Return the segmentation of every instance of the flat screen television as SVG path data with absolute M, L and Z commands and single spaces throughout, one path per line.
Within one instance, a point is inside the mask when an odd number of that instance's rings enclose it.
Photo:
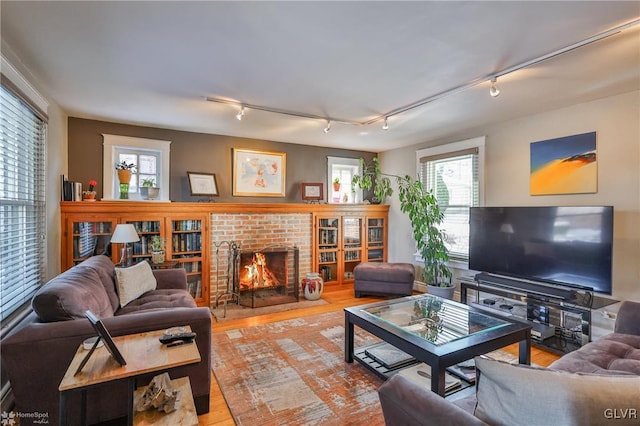
M 473 207 L 470 212 L 469 268 L 480 272 L 578 288 L 611 295 L 612 287 L 613 206 L 557 206 L 553 207 Z

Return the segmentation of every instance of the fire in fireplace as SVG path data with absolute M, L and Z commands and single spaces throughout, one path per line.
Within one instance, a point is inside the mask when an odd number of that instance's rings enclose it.
M 240 250 L 236 257 L 235 274 L 236 289 L 239 294 L 239 304 L 253 308 L 293 302 L 299 300 L 298 265 L 299 249 L 295 247 L 272 247 L 259 250 Z

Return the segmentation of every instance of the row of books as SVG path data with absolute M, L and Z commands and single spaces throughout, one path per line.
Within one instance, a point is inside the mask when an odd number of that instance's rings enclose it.
M 197 251 L 201 250 L 202 245 L 200 233 L 195 233 L 193 234 L 174 234 L 172 244 L 173 250 L 174 252 Z
M 192 231 L 201 230 L 201 220 L 182 220 L 180 221 L 175 221 L 174 224 L 174 231 Z
M 82 182 L 75 182 L 67 180 L 65 176 L 61 174 L 61 201 L 82 201 Z

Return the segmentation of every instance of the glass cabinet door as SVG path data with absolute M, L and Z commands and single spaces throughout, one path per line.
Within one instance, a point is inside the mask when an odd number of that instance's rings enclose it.
M 181 219 L 179 220 L 171 219 L 171 259 L 180 263 L 180 266 L 184 268 L 187 274 L 187 288 L 195 300 L 204 298 L 202 272 L 202 237 L 203 221 L 198 219 Z
M 353 280 L 353 271 L 356 265 L 361 262 L 363 244 L 362 233 L 362 227 L 363 219 L 356 217 L 343 217 L 342 227 L 343 229 L 343 281 Z
M 372 262 L 383 262 L 385 257 L 384 255 L 385 245 L 385 222 L 384 218 L 367 218 L 367 261 Z
M 338 251 L 340 239 L 339 238 L 339 217 L 324 217 L 318 218 L 317 235 L 318 261 L 318 271 L 325 282 L 338 280 Z
M 137 263 L 144 260 L 148 260 L 151 264 L 152 250 L 151 240 L 153 236 L 161 237 L 161 220 L 148 220 L 142 221 L 128 220 L 124 223 L 133 224 L 138 235 L 141 240 L 132 244 L 133 250 L 133 263 Z
M 112 233 L 115 228 L 113 222 L 109 221 L 91 221 L 83 222 L 73 221 L 71 226 L 72 232 L 72 264 L 75 265 L 81 262 L 87 258 L 97 254 L 106 254 L 110 256 L 109 249 L 109 245 Z

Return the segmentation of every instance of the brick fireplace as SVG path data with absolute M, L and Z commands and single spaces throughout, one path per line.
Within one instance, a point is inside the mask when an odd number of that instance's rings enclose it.
M 298 247 L 298 265 L 299 275 L 298 280 L 311 270 L 311 264 L 312 217 L 307 213 L 211 213 L 211 219 L 210 282 L 212 306 L 216 303 L 217 295 L 224 293 L 234 280 L 234 268 L 228 262 L 241 261 L 242 253 L 248 256 L 267 248 L 271 250 L 280 247 L 285 248 Z M 219 244 L 224 241 L 232 241 L 236 243 L 240 252 L 239 258 L 229 254 L 229 244 Z M 294 284 L 292 276 L 293 266 L 288 266 L 287 280 L 290 286 Z M 294 287 L 297 293 L 296 300 L 303 294 L 298 281 Z M 241 267 L 247 266 L 245 256 L 245 264 Z M 246 300 L 244 295 L 240 300 Z

